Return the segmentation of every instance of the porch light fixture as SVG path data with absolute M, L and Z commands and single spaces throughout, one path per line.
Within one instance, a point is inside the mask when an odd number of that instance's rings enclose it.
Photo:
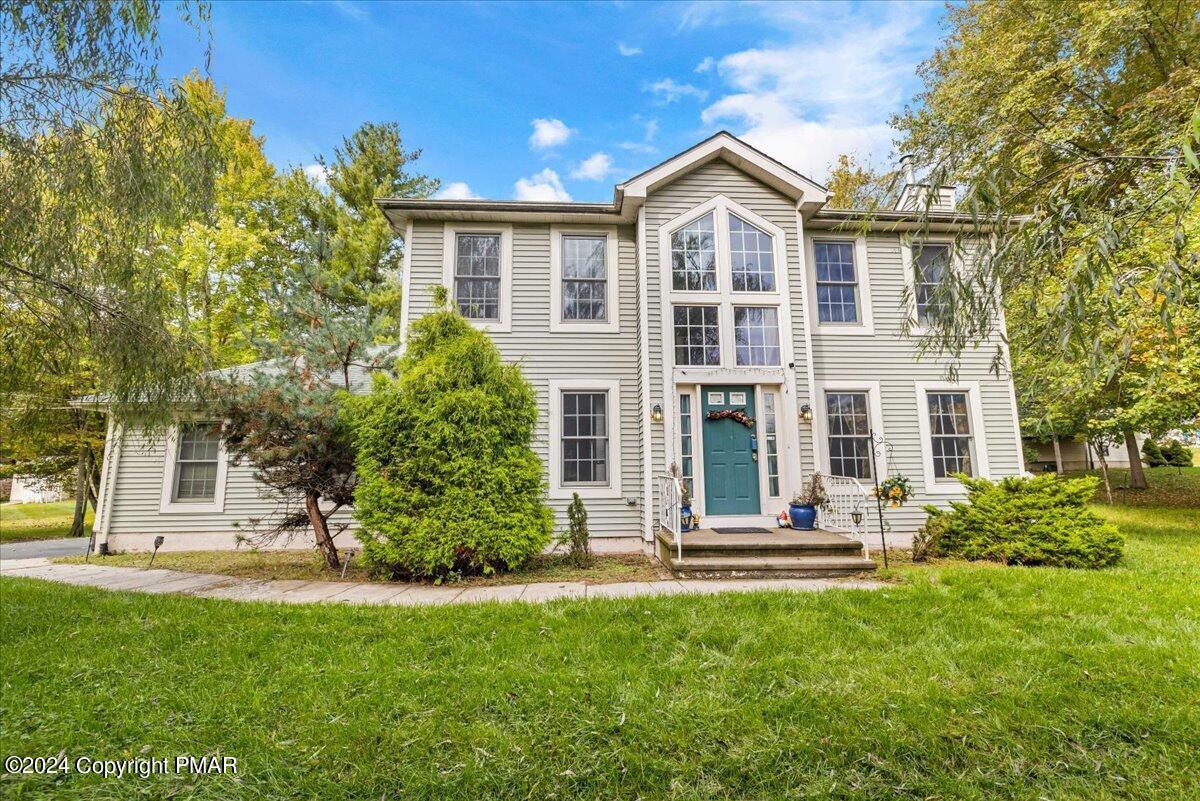
M 811 405 L 805 402 L 800 408 L 800 413 L 799 415 L 801 420 L 806 423 L 811 423 L 813 419 L 813 413 Z
M 661 423 L 663 420 L 663 410 L 661 404 L 656 404 L 652 407 L 651 418 L 654 423 Z

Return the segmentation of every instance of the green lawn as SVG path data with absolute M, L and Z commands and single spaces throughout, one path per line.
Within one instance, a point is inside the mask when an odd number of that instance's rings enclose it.
M 7 754 L 121 757 L 219 753 L 239 757 L 240 776 L 131 779 L 12 776 L 0 780 L 0 795 L 23 798 L 558 798 L 844 798 L 1179 799 L 1200 797 L 1200 496 L 1190 508 L 1123 505 L 1102 509 L 1129 537 L 1122 564 L 1099 572 L 955 564 L 902 568 L 906 581 L 880 591 L 842 590 L 813 595 L 759 594 L 449 608 L 287 607 L 105 592 L 9 578 L 0 580 L 0 750 Z M 1200 491 L 1200 468 L 1188 474 Z
M 74 513 L 74 500 L 51 503 L 0 504 L 0 542 L 10 542 L 68 537 Z M 90 532 L 93 516 L 90 508 L 86 517 L 86 530 Z

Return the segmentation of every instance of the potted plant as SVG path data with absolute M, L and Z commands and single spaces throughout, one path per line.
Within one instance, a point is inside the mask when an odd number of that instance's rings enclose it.
M 817 510 L 828 506 L 829 499 L 820 473 L 816 472 L 811 477 L 805 488 L 801 491 L 795 494 L 789 505 L 789 515 L 792 528 L 800 530 L 814 530 L 817 516 Z
M 901 474 L 896 474 L 881 481 L 875 495 L 892 508 L 898 508 L 908 501 L 912 493 L 911 483 L 907 477 Z

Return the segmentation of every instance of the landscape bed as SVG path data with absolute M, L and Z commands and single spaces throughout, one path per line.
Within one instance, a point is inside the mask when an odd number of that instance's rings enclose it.
M 226 551 L 160 552 L 154 558 L 154 567 L 198 573 L 205 573 L 263 580 L 364 581 L 389 582 L 387 578 L 371 574 L 357 557 L 350 560 L 343 577 L 341 573 L 328 570 L 315 552 L 306 550 L 263 551 Z M 538 582 L 577 581 L 592 584 L 658 580 L 669 576 L 668 572 L 649 557 L 638 554 L 617 554 L 595 555 L 591 567 L 579 568 L 571 564 L 565 555 L 553 554 L 533 558 L 527 566 L 511 572 L 460 578 L 453 586 L 492 586 Z M 91 564 L 110 567 L 146 567 L 150 562 L 150 553 L 136 552 L 86 559 Z M 60 557 L 52 561 L 67 564 L 83 564 L 86 557 Z
M 239 776 L 153 776 L 148 779 L 5 775 L 0 794 L 28 798 L 176 797 L 213 799 L 274 797 L 551 798 L 903 797 L 920 798 L 1192 798 L 1200 796 L 1200 674 L 1200 470 L 1191 468 L 1174 507 L 1128 505 L 1096 508 L 1128 538 L 1120 564 L 1097 571 L 960 563 L 898 567 L 904 582 L 878 591 L 839 590 L 815 594 L 768 593 L 442 608 L 292 607 L 98 591 L 24 579 L 2 579 L 0 731 L 6 755 L 86 754 L 109 758 L 211 753 L 238 757 Z

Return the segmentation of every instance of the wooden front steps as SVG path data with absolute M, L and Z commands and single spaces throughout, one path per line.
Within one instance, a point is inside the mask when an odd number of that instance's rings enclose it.
M 720 533 L 711 529 L 703 529 L 683 533 L 683 558 L 679 559 L 675 544 L 667 533 L 660 530 L 656 543 L 658 558 L 680 578 L 818 578 L 848 575 L 876 569 L 874 562 L 864 556 L 860 542 L 836 533 L 821 530 L 807 532 L 788 529 L 771 529 L 766 533 Z

